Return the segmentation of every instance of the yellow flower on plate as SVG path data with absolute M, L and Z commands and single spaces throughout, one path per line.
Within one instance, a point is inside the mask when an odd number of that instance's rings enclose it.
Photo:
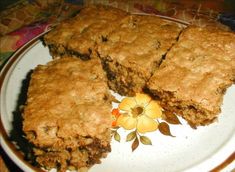
M 162 112 L 161 108 L 156 101 L 152 100 L 150 96 L 141 93 L 137 93 L 135 97 L 127 97 L 122 100 L 118 108 L 124 113 L 121 113 L 117 120 L 117 124 L 127 130 L 131 130 L 135 128 L 136 128 L 139 133 L 144 133 L 153 131 L 157 130 L 158 126 L 158 122 L 154 119 L 161 118 L 162 114 Z

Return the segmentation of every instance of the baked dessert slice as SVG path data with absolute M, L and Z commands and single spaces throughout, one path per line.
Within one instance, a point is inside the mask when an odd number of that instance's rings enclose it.
M 107 40 L 99 44 L 98 45 L 98 54 L 102 62 L 104 70 L 106 71 L 108 79 L 108 83 L 111 89 L 118 93 L 122 95 L 126 95 L 130 96 L 135 95 L 136 92 L 141 92 L 147 82 L 155 69 L 157 68 L 164 57 L 166 53 L 176 41 L 177 38 L 183 28 L 182 26 L 173 22 L 162 19 L 155 16 L 143 15 L 130 15 L 126 17 L 116 29 L 108 35 Z
M 27 96 L 27 101 L 23 113 L 23 130 L 26 134 L 26 138 L 33 144 L 36 160 L 40 166 L 47 169 L 56 168 L 60 171 L 66 171 L 66 169 L 82 169 L 91 167 L 93 164 L 100 163 L 100 158 L 105 157 L 107 153 L 111 151 L 110 145 L 111 135 L 111 98 L 104 74 L 100 62 L 97 58 L 86 61 L 77 58 L 69 57 L 64 57 L 50 62 L 45 65 L 39 65 L 32 74 Z
M 71 19 L 63 22 L 54 29 L 44 36 L 44 43 L 48 46 L 53 57 L 60 56 L 60 57 L 65 56 L 74 56 L 79 57 L 85 60 L 91 58 L 92 54 L 97 43 L 101 42 L 101 41 L 106 39 L 106 37 L 119 23 L 127 14 L 127 13 L 119 9 L 107 6 L 97 5 L 92 6 L 84 7 L 79 13 L 78 15 Z
M 84 60 L 88 60 L 92 57 L 97 57 L 97 50 L 109 80 L 108 83 L 111 89 L 123 95 L 133 95 L 137 92 L 141 92 L 145 84 L 159 64 L 169 48 L 173 45 L 182 29 L 182 26 L 173 22 L 162 19 L 155 16 L 151 16 L 131 15 L 121 10 L 111 7 L 98 5 L 86 7 L 75 17 L 62 23 L 50 32 L 44 37 L 44 42 L 48 47 L 53 57 L 57 57 L 70 56 L 79 57 Z
M 184 30 L 180 36 L 178 41 L 167 54 L 165 59 L 159 68 L 155 72 L 148 83 L 149 90 L 155 95 L 160 97 L 162 106 L 164 108 L 168 111 L 176 113 L 188 121 L 192 126 L 205 125 L 210 123 L 216 119 L 218 114 L 221 110 L 220 109 L 223 100 L 223 96 L 227 88 L 234 82 L 235 78 L 235 34 L 231 32 L 221 31 L 212 27 L 204 28 L 190 26 L 185 30 Z

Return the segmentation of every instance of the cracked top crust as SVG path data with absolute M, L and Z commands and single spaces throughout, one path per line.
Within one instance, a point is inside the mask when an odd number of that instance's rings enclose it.
M 158 70 L 157 69 L 148 83 L 150 90 L 161 92 L 171 92 L 175 98 L 175 102 L 179 101 L 183 104 L 188 102 L 212 112 L 219 112 L 224 92 L 228 86 L 229 86 L 234 82 L 235 78 L 235 34 L 231 32 L 221 31 L 214 28 L 202 28 L 194 26 L 189 26 L 181 35 L 177 43 L 170 51 L 167 55 L 166 58 Z
M 155 16 L 141 15 L 128 15 L 121 23 L 113 32 L 108 35 L 108 40 L 98 45 L 98 52 L 102 58 L 109 56 L 108 57 L 126 67 L 136 68 L 140 68 L 144 72 L 148 72 L 157 67 L 161 60 L 163 56 L 167 51 L 176 41 L 176 39 L 183 27 L 173 22 L 162 19 Z
M 47 146 L 54 144 L 60 138 L 70 138 L 78 136 L 86 136 L 95 137 L 99 139 L 108 141 L 110 138 L 104 134 L 111 126 L 111 118 L 110 111 L 111 107 L 110 94 L 107 85 L 105 76 L 100 63 L 98 59 L 94 59 L 87 61 L 83 61 L 79 59 L 68 57 L 70 58 L 65 58 L 57 59 L 48 63 L 47 65 L 39 65 L 32 74 L 28 94 L 27 104 L 24 109 L 24 122 L 23 129 L 26 133 L 31 132 L 35 133 L 36 138 L 30 138 L 33 143 Z
M 99 5 L 95 6 L 91 6 L 83 8 L 77 16 L 69 20 L 64 22 L 58 26 L 49 33 L 44 37 L 45 43 L 48 45 L 59 44 L 66 48 L 70 50 L 76 51 L 82 54 L 90 54 L 92 49 L 96 44 L 96 43 L 101 41 L 103 36 L 104 37 L 116 27 L 121 19 L 125 17 L 127 13 L 123 11 L 116 8 L 109 7 Z

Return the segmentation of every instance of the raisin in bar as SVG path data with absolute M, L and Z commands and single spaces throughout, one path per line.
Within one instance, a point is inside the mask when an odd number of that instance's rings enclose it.
M 122 95 L 128 95 L 130 96 L 135 95 L 136 92 L 141 92 L 153 72 L 159 65 L 162 59 L 166 53 L 176 41 L 179 34 L 183 28 L 182 25 L 177 24 L 173 22 L 165 20 L 161 18 L 155 16 L 145 15 L 130 15 L 126 17 L 116 29 L 107 36 L 107 41 L 103 42 L 98 45 L 98 53 L 103 65 L 103 67 L 107 74 L 108 79 L 108 83 L 111 89 L 118 93 Z
M 45 65 L 39 65 L 32 73 L 29 87 L 27 95 L 27 102 L 24 108 L 23 115 L 23 130 L 26 134 L 26 138 L 34 145 L 34 154 L 39 165 L 47 169 L 56 168 L 60 171 L 66 171 L 66 169 L 82 169 L 91 167 L 93 164 L 100 163 L 100 158 L 104 157 L 111 151 L 110 144 L 111 136 L 110 132 L 111 124 L 111 96 L 107 84 L 106 78 L 103 72 L 102 67 L 98 58 L 84 61 L 78 58 L 68 57 L 64 57 L 50 62 Z
M 168 53 L 160 68 L 155 71 L 148 84 L 149 90 L 155 95 L 160 97 L 162 105 L 166 110 L 176 113 L 188 121 L 192 126 L 205 125 L 214 121 L 221 110 L 220 108 L 223 100 L 223 96 L 227 88 L 234 82 L 235 78 L 235 34 L 231 32 L 222 31 L 212 27 L 204 28 L 203 27 L 189 26 L 181 35 L 178 42 L 172 48 Z
M 63 22 L 54 29 L 44 36 L 44 40 L 45 44 L 49 47 L 51 55 L 55 57 L 60 56 L 60 57 L 65 56 L 72 56 L 79 57 L 85 60 L 92 58 L 92 53 L 94 53 L 94 48 L 96 44 L 106 39 L 106 37 L 119 23 L 127 14 L 127 13 L 119 9 L 107 6 L 97 5 L 91 6 L 85 7 L 80 11 L 78 15 L 70 19 Z

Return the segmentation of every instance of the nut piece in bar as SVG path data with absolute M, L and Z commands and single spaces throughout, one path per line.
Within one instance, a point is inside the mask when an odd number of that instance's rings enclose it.
M 56 168 L 60 171 L 64 171 L 67 169 L 73 169 L 90 168 L 93 164 L 100 163 L 101 158 L 106 156 L 111 150 L 110 145 L 111 135 L 110 131 L 111 125 L 111 98 L 107 84 L 106 77 L 103 72 L 101 64 L 98 58 L 85 61 L 78 58 L 68 57 L 56 59 L 45 65 L 39 65 L 32 73 L 29 87 L 27 95 L 27 101 L 23 113 L 23 130 L 26 134 L 26 138 L 34 145 L 34 154 L 39 165 L 47 169 Z
M 158 70 L 157 69 L 151 78 L 148 84 L 149 90 L 155 95 L 160 97 L 162 105 L 162 107 L 169 111 L 176 113 L 188 121 L 192 126 L 205 125 L 214 121 L 221 110 L 220 108 L 222 104 L 224 94 L 227 88 L 232 85 L 235 79 L 235 34 L 231 32 L 222 31 L 212 27 L 205 28 L 193 26 L 189 26 L 180 36 L 178 41 L 167 54 L 165 59 Z
M 183 28 L 182 26 L 173 22 L 165 20 L 161 18 L 155 16 L 143 15 L 129 15 L 122 22 L 113 32 L 108 35 L 107 40 L 98 45 L 98 54 L 102 62 L 104 70 L 106 71 L 108 79 L 108 83 L 111 89 L 122 95 L 134 96 L 136 92 L 141 92 L 144 87 L 156 68 L 157 68 L 167 52 L 176 41 L 179 34 Z
M 53 57 L 61 56 L 72 56 L 79 57 L 84 60 L 87 60 L 91 58 L 95 48 L 96 44 L 106 39 L 107 35 L 112 31 L 127 14 L 127 13 L 119 9 L 107 6 L 97 5 L 92 6 L 84 7 L 79 13 L 78 15 L 70 19 L 63 22 L 54 29 L 44 36 L 44 43 L 48 46 Z

